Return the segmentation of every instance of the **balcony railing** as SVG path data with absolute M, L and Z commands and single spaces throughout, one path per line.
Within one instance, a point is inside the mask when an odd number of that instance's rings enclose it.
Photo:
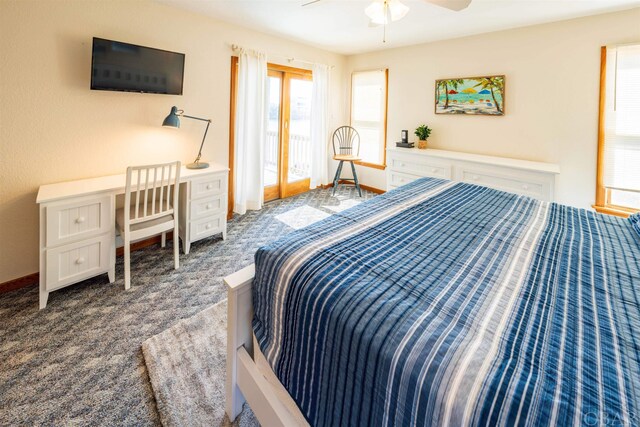
M 309 137 L 302 135 L 290 134 L 289 139 L 289 169 L 288 174 L 290 183 L 310 176 L 311 146 L 311 141 Z M 267 133 L 264 165 L 265 163 L 265 175 L 277 174 L 278 162 L 278 153 L 279 143 L 278 132 L 268 131 Z M 265 184 L 274 183 L 274 180 L 270 180 L 269 177 L 265 176 Z

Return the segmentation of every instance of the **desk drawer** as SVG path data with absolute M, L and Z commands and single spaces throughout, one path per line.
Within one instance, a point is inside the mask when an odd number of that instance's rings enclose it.
M 214 175 L 202 178 L 193 181 L 191 185 L 191 190 L 190 198 L 195 199 L 203 197 L 210 196 L 222 193 L 226 191 L 226 180 L 225 176 L 219 175 Z
M 190 241 L 194 241 L 220 233 L 223 231 L 224 221 L 225 221 L 224 217 L 225 213 L 221 213 L 221 214 L 214 216 L 201 219 L 190 223 Z
M 49 291 L 99 274 L 108 270 L 112 236 L 107 234 L 95 238 L 46 250 L 46 289 Z
M 193 200 L 190 203 L 190 219 L 194 220 L 217 214 L 224 209 L 226 198 L 226 194 L 220 194 L 201 199 Z
M 112 228 L 113 218 L 113 208 L 111 204 L 111 196 L 106 195 L 89 198 L 77 199 L 71 202 L 67 201 L 51 204 L 46 207 L 46 246 L 50 247 L 95 236 L 106 232 Z

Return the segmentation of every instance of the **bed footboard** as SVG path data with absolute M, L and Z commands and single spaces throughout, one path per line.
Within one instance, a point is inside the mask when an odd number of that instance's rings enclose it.
M 251 323 L 253 315 L 253 309 L 251 289 L 255 270 L 253 264 L 224 278 L 224 282 L 228 287 L 227 345 L 226 400 L 226 412 L 232 422 L 242 410 L 245 399 L 238 386 L 237 376 L 238 372 L 238 358 L 237 353 L 240 348 L 244 348 L 249 355 L 253 355 L 252 340 L 252 328 Z
M 234 421 L 241 411 L 244 403 L 248 401 L 255 415 L 262 425 L 275 426 L 291 426 L 299 424 L 278 398 L 272 387 L 259 371 L 253 359 L 253 340 L 252 321 L 253 315 L 252 292 L 252 282 L 256 271 L 253 264 L 224 278 L 224 282 L 228 289 L 227 349 L 226 396 L 226 412 L 230 420 Z

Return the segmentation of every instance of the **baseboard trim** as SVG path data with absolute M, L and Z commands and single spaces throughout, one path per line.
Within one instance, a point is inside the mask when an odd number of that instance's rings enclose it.
M 131 252 L 161 243 L 161 236 L 160 235 L 136 242 L 131 244 Z M 117 247 L 116 250 L 116 256 L 124 256 L 124 247 Z M 169 241 L 173 240 L 173 232 L 168 232 L 166 236 L 166 240 Z
M 39 281 L 39 273 L 38 272 L 1 283 L 0 284 L 0 294 L 1 294 L 28 287 L 38 285 Z M 161 242 L 161 236 L 160 235 L 136 242 L 131 245 L 131 250 L 134 251 L 158 244 Z M 116 256 L 123 256 L 124 252 L 124 248 L 119 246 L 116 250 Z M 168 241 L 173 240 L 173 232 L 168 232 L 166 237 Z
M 382 194 L 386 192 L 387 191 L 383 190 L 377 188 L 362 184 L 360 184 L 361 189 L 365 190 L 370 191 L 377 194 Z M 343 180 L 339 180 L 339 184 L 347 184 L 354 185 L 352 181 Z M 322 188 L 329 188 L 333 187 L 333 183 L 328 184 Z
M 0 284 L 0 294 L 10 292 L 19 289 L 38 284 L 39 280 L 39 273 L 37 272 L 31 274 L 8 281 Z

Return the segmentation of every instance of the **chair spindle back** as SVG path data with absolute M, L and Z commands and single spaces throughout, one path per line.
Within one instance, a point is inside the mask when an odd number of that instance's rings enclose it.
M 358 156 L 360 148 L 360 138 L 356 129 L 350 126 L 341 126 L 334 131 L 332 139 L 333 141 L 333 147 L 334 155 L 353 155 Z
M 172 214 L 177 222 L 177 215 L 175 211 L 178 201 L 181 163 L 178 161 L 162 164 L 128 167 L 126 177 L 125 202 L 125 212 L 124 219 L 127 226 Z M 132 193 L 136 193 L 133 197 L 135 203 L 132 210 Z

